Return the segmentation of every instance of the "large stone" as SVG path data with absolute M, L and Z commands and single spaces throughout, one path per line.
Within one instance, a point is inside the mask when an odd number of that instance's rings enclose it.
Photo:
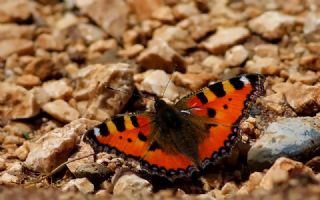
M 276 11 L 268 11 L 257 17 L 249 21 L 249 27 L 252 31 L 257 33 L 267 39 L 272 40 L 281 38 L 284 35 L 290 30 L 290 28 L 298 22 L 295 18 L 291 16 L 285 15 Z
M 98 64 L 94 65 L 90 65 L 80 70 L 79 71 L 76 78 L 76 88 L 73 95 L 79 103 L 78 105 L 78 109 L 83 116 L 85 116 L 102 121 L 120 112 L 130 98 L 134 88 L 133 81 L 133 71 L 128 64 L 122 63 L 118 63 L 114 64 L 110 64 L 104 65 Z
M 101 27 L 108 33 L 114 37 L 119 39 L 122 35 L 126 29 L 127 25 L 127 17 L 129 9 L 126 3 L 122 0 L 107 0 L 109 1 L 101 0 L 93 0 L 89 1 L 76 1 L 77 5 L 81 10 L 81 11 L 87 15 Z
M 309 159 L 318 152 L 319 154 L 320 136 L 320 122 L 319 118 L 315 117 L 314 118 L 308 117 L 303 118 L 288 118 L 276 121 L 270 124 L 263 135 L 261 136 L 251 148 L 248 153 L 248 164 L 251 170 L 261 170 L 270 167 L 278 158 L 283 156 L 298 160 L 305 160 Z
M 1 118 L 6 119 L 21 119 L 33 117 L 39 113 L 39 107 L 36 102 L 33 93 L 20 86 L 15 85 L 4 82 L 0 82 L 0 86 L 1 90 L 0 95 L 0 114 Z
M 228 28 L 224 28 L 218 29 L 218 31 L 207 39 L 207 40 L 202 43 L 202 46 L 209 51 L 214 54 L 224 53 L 228 48 L 234 45 L 242 42 L 247 39 L 250 35 L 250 34 L 249 30 L 243 27 L 230 27 Z

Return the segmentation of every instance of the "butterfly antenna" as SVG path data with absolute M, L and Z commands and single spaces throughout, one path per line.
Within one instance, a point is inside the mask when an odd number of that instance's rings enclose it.
M 167 83 L 166 82 L 166 87 L 165 85 L 164 90 L 161 96 L 161 98 L 163 98 L 168 87 L 170 82 L 172 81 L 172 75 L 174 71 L 175 73 L 175 70 L 177 67 L 174 63 L 173 67 L 173 71 Z

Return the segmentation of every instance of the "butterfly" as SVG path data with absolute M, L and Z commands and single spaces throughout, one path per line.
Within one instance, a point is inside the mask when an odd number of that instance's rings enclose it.
M 183 177 L 190 177 L 195 172 L 204 169 L 210 164 L 217 162 L 218 159 L 229 153 L 234 145 L 239 139 L 241 132 L 239 125 L 248 115 L 251 107 L 257 97 L 264 94 L 264 77 L 258 74 L 248 74 L 232 78 L 221 82 L 217 82 L 201 89 L 182 98 L 175 105 L 170 105 L 160 98 L 155 97 L 154 112 L 143 112 L 131 113 L 113 117 L 111 120 L 107 120 L 87 131 L 84 139 L 97 151 L 103 151 L 117 154 L 140 161 L 142 168 L 149 173 L 165 177 L 170 180 Z

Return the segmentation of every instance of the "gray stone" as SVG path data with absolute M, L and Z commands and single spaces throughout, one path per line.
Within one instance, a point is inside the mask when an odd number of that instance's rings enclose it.
M 251 148 L 248 153 L 248 165 L 251 170 L 261 170 L 270 167 L 276 159 L 283 156 L 291 158 L 299 161 L 303 161 L 309 159 L 313 156 L 320 151 L 320 122 L 319 118 L 315 117 L 302 117 L 298 118 L 288 118 L 279 120 L 270 124 L 266 130 L 263 136 L 261 136 Z

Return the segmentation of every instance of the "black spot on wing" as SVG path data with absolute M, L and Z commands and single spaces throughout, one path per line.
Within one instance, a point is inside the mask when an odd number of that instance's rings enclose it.
M 130 143 L 133 141 L 131 140 L 133 139 L 129 138 L 126 140 Z
M 149 151 L 154 151 L 160 148 L 159 144 L 157 142 L 153 142 L 149 148 Z
M 248 74 L 250 75 L 246 75 L 246 77 L 249 81 L 250 83 L 254 85 L 258 84 L 260 78 L 261 80 L 261 78 L 259 75 L 255 74 Z
M 131 119 L 132 125 L 136 128 L 140 127 L 139 126 L 138 121 L 136 116 L 130 116 L 130 121 Z
M 100 124 L 94 128 L 98 128 L 100 133 L 100 135 L 104 136 L 108 136 L 109 135 L 109 131 L 108 128 L 105 123 L 102 123 Z
M 209 86 L 209 89 L 218 97 L 222 97 L 226 95 L 226 93 L 223 87 L 223 86 L 222 82 L 218 82 L 214 84 Z
M 117 117 L 112 119 L 112 121 L 115 125 L 118 131 L 121 132 L 125 131 L 125 123 L 124 118 L 122 115 L 121 117 Z
M 236 78 L 231 78 L 229 81 L 233 87 L 237 90 L 241 90 L 244 86 L 244 84 L 240 79 L 239 77 L 234 77 Z
M 208 116 L 212 118 L 215 117 L 216 113 L 216 111 L 214 109 L 210 108 L 207 109 L 208 115 Z
M 223 105 L 223 107 L 225 110 L 228 109 L 228 105 L 224 104 L 226 105 Z
M 206 104 L 208 101 L 207 97 L 205 96 L 203 92 L 199 92 L 201 93 L 197 93 L 196 96 L 198 97 L 202 104 Z
M 139 132 L 138 135 L 138 139 L 144 142 L 148 141 L 147 140 L 147 138 L 143 133 Z

